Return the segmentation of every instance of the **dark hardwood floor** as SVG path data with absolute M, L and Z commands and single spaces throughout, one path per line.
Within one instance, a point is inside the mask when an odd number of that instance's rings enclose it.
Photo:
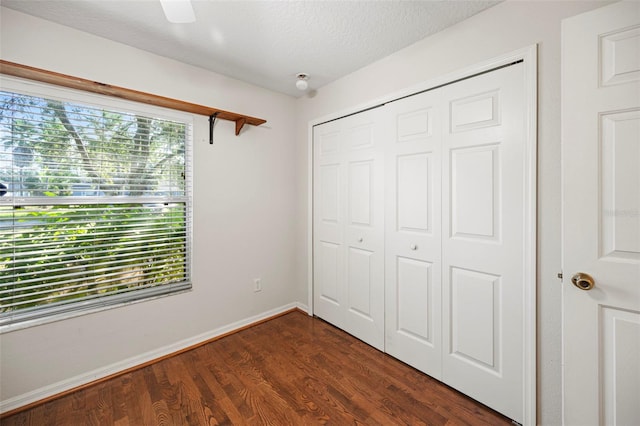
M 72 393 L 2 419 L 1 426 L 26 425 L 301 425 L 308 424 L 361 425 L 510 425 L 508 419 L 467 397 L 322 321 L 295 311 L 175 356 Z

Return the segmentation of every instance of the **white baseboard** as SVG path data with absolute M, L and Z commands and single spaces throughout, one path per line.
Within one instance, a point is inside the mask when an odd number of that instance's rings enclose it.
M 259 322 L 292 309 L 296 308 L 309 313 L 307 305 L 295 302 L 262 313 L 177 342 L 89 372 L 52 384 L 0 402 L 0 414 L 8 412 L 24 406 L 50 397 L 92 382 L 166 356 L 206 341 Z

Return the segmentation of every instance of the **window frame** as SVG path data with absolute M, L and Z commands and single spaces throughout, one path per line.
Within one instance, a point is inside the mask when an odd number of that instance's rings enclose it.
M 192 291 L 193 287 L 192 273 L 193 251 L 193 162 L 194 118 L 193 114 L 161 107 L 78 90 L 11 76 L 0 75 L 0 89 L 15 93 L 84 105 L 95 108 L 102 108 L 130 114 L 140 114 L 150 117 L 175 121 L 184 123 L 187 128 L 184 157 L 185 165 L 185 193 L 184 197 L 186 229 L 185 266 L 185 283 L 166 284 L 167 287 L 177 287 L 173 290 L 150 288 L 123 293 L 117 293 L 113 295 L 88 301 L 80 301 L 50 308 L 49 311 L 46 307 L 32 311 L 36 313 L 20 315 L 20 310 L 12 311 L 17 320 L 0 325 L 0 334 L 89 314 L 153 300 Z M 26 205 L 43 204 L 44 198 L 50 203 L 52 199 L 48 197 L 13 197 L 8 201 L 0 200 L 0 205 Z M 63 202 L 51 203 L 56 205 L 95 204 L 99 200 L 78 196 L 66 196 Z M 128 201 L 134 203 L 155 203 L 164 199 L 157 197 L 130 197 Z

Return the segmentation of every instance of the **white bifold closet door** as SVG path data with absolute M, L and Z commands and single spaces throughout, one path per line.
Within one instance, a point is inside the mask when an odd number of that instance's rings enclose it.
M 386 332 L 385 347 L 387 353 L 436 378 L 441 378 L 442 354 L 441 287 L 441 191 L 442 125 L 441 90 L 434 90 L 388 104 L 386 110 L 389 133 L 387 138 L 386 173 L 385 292 L 385 324 Z
M 442 381 L 519 422 L 523 422 L 524 303 L 525 259 L 524 253 L 526 204 L 525 173 L 526 169 L 524 106 L 524 67 L 521 63 L 443 87 L 445 128 L 443 132 L 442 251 L 442 282 L 443 358 Z
M 526 148 L 524 67 L 522 62 L 390 103 L 385 106 L 314 127 L 314 312 L 322 318 L 517 421 L 524 422 L 524 330 L 526 187 L 527 157 Z
M 390 130 L 386 161 L 385 307 L 386 349 L 388 353 L 521 423 L 523 415 L 524 247 L 525 190 L 524 89 L 522 64 L 517 64 L 388 104 L 386 109 Z
M 383 138 L 381 110 L 378 108 L 314 127 L 314 313 L 378 349 L 384 350 L 384 184 Z

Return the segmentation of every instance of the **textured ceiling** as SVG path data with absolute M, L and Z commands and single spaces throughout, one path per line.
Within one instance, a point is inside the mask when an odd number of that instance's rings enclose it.
M 294 86 L 296 73 L 308 72 L 310 90 L 318 88 L 417 41 L 465 19 L 500 2 L 475 0 L 417 1 L 220 1 L 192 0 L 197 22 L 188 24 L 171 24 L 165 18 L 159 0 L 49 0 L 45 1 L 23 0 L 0 0 L 3 6 L 222 74 L 292 96 L 302 95 Z

